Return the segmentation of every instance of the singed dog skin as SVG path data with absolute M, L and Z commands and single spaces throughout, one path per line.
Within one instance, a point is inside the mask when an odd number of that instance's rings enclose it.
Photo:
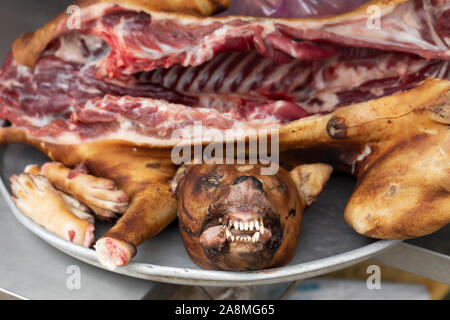
M 298 166 L 290 173 L 281 168 L 276 175 L 261 175 L 259 165 L 193 165 L 183 172 L 184 176 L 180 181 L 177 189 L 179 225 L 185 247 L 192 260 L 203 268 L 227 270 L 255 270 L 285 265 L 292 259 L 296 248 L 304 209 L 307 204 L 303 196 L 304 192 L 313 180 L 320 177 L 322 183 L 319 189 L 309 189 L 309 196 L 315 198 L 322 189 L 331 172 L 331 166 L 319 164 Z M 311 168 L 314 179 L 309 180 L 301 178 L 303 172 Z

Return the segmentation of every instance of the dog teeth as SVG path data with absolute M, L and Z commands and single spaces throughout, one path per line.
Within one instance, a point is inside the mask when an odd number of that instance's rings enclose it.
M 264 227 L 263 220 L 264 219 L 260 218 L 260 230 L 261 234 L 264 234 Z
M 258 218 L 251 221 L 241 222 L 243 221 L 232 221 L 228 218 L 224 219 L 220 219 L 221 222 L 224 221 L 222 229 L 226 230 L 225 231 L 226 237 L 229 240 L 234 241 L 251 242 L 255 243 L 259 241 L 261 235 L 265 234 L 265 229 L 263 220 L 262 216 Z M 238 236 L 233 236 L 230 230 L 233 228 L 238 231 L 257 231 L 251 236 L 244 236 L 246 235 Z
M 255 232 L 253 236 L 233 236 L 233 235 L 227 227 L 225 230 L 226 237 L 227 239 L 232 241 L 232 242 L 236 241 L 245 242 L 251 242 L 255 243 L 259 241 L 261 233 L 259 232 Z

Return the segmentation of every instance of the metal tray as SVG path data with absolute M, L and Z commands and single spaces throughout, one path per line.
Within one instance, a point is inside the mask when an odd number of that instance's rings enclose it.
M 377 240 L 358 235 L 345 223 L 343 214 L 346 203 L 353 189 L 354 181 L 352 177 L 344 174 L 334 174 L 316 204 L 306 210 L 296 253 L 290 264 L 284 267 L 259 271 L 242 272 L 209 271 L 198 268 L 188 257 L 179 234 L 177 222 L 171 224 L 157 236 L 139 246 L 137 255 L 129 265 L 117 268 L 114 272 L 138 278 L 176 284 L 211 286 L 232 286 L 257 285 L 284 282 L 312 277 L 340 269 L 368 258 L 398 243 L 398 241 Z M 52 234 L 23 215 L 15 206 L 10 197 L 10 184 L 8 180 L 12 174 L 22 172 L 25 166 L 32 163 L 40 164 L 48 160 L 44 155 L 29 146 L 21 145 L 0 146 L 0 167 L 1 177 L 0 190 L 14 215 L 25 227 L 51 245 L 63 252 L 87 263 L 100 267 L 93 249 L 88 249 L 71 243 Z M 96 238 L 104 234 L 111 224 L 96 222 Z M 3 212 L 0 214 L 10 214 L 10 212 Z

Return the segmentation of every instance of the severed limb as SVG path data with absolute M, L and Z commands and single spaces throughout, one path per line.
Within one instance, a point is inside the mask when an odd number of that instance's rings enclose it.
M 52 186 L 48 180 L 42 176 L 36 176 L 32 174 L 23 173 L 19 175 L 14 175 L 10 178 L 12 191 L 14 195 L 13 200 L 17 206 L 25 215 L 51 232 L 66 240 L 85 247 L 90 247 L 94 239 L 94 225 L 87 219 L 79 218 L 72 210 L 68 208 L 58 192 Z
M 95 217 L 91 214 L 89 213 L 89 209 L 74 198 L 68 195 L 63 192 L 57 190 L 58 193 L 64 202 L 67 207 L 78 217 L 82 219 L 86 220 L 93 224 L 95 223 Z
M 111 190 L 107 183 L 114 181 L 116 186 L 132 199 L 126 211 L 112 228 L 96 242 L 95 247 L 99 261 L 103 266 L 111 270 L 130 262 L 136 253 L 136 247 L 143 242 L 163 230 L 176 216 L 176 201 L 170 190 L 170 181 L 173 177 L 176 167 L 172 162 L 170 156 L 170 150 L 150 150 L 136 148 L 113 141 L 91 142 L 81 147 L 79 145 L 67 146 L 39 143 L 35 145 L 45 148 L 43 152 L 54 157 L 54 161 L 62 161 L 68 166 L 75 166 L 80 163 L 84 163 L 88 169 L 94 176 L 89 176 L 88 182 L 92 182 L 91 186 L 98 186 L 93 181 L 101 181 L 102 190 Z M 71 179 L 67 177 L 71 170 L 59 163 L 49 163 L 40 168 L 33 166 L 28 166 L 28 171 L 47 175 L 58 188 L 78 195 L 77 199 L 84 203 L 85 199 L 79 196 L 84 191 L 81 184 L 75 189 L 72 185 L 77 178 L 86 174 L 82 173 Z M 72 157 L 66 157 L 68 153 Z
M 110 230 L 97 241 L 95 245 L 97 256 L 102 265 L 109 269 L 114 269 L 118 266 L 126 265 L 136 253 L 136 247 L 143 242 L 157 234 L 176 218 L 177 203 L 170 190 L 170 181 L 175 173 L 176 167 L 172 162 L 169 154 L 170 150 L 151 150 L 135 148 L 130 148 L 128 152 L 122 152 L 123 166 L 119 167 L 113 161 L 100 167 L 95 166 L 95 172 L 101 176 L 118 176 L 118 185 L 130 195 L 131 200 L 127 211 Z M 108 170 L 108 166 L 118 168 L 119 171 Z M 88 164 L 90 168 L 94 168 L 92 164 Z
M 117 214 L 121 214 L 125 212 L 128 206 L 128 196 L 125 192 L 118 190 L 116 184 L 112 180 L 97 177 L 87 174 L 86 170 L 79 167 L 73 170 L 65 166 L 62 163 L 50 162 L 45 164 L 41 167 L 28 167 L 28 171 L 38 172 L 49 179 L 53 186 L 67 194 L 71 195 L 82 203 L 86 205 L 94 211 L 98 219 L 103 220 L 111 221 L 117 218 Z
M 173 163 L 170 156 L 171 150 L 152 150 L 141 148 L 119 141 L 99 141 L 76 145 L 65 145 L 46 143 L 29 137 L 20 133 L 18 137 L 26 138 L 22 141 L 35 146 L 54 160 L 62 163 L 68 167 L 75 167 L 82 162 L 92 175 L 113 181 L 130 199 L 128 208 L 111 229 L 96 242 L 95 247 L 99 261 L 104 267 L 111 269 L 129 263 L 136 253 L 136 247 L 148 239 L 156 235 L 176 218 L 177 203 L 170 190 L 170 181 L 175 173 L 176 167 Z
M 176 201 L 172 197 L 167 184 L 163 186 L 150 182 L 147 188 L 134 197 L 126 214 L 119 219 L 118 223 L 96 242 L 95 246 L 99 260 L 103 265 L 109 269 L 114 269 L 118 266 L 127 264 L 136 253 L 136 246 L 157 234 L 167 226 L 176 217 Z M 166 200 L 173 199 L 170 201 Z
M 4 143 L 26 143 L 37 148 L 53 160 L 61 163 L 68 167 L 75 167 L 83 163 L 94 177 L 101 177 L 114 182 L 118 189 L 123 191 L 130 199 L 128 208 L 115 224 L 112 229 L 100 238 L 95 245 L 98 259 L 103 266 L 110 269 L 129 263 L 136 252 L 136 247 L 146 240 L 162 231 L 166 226 L 176 218 L 177 202 L 170 190 L 170 181 L 174 176 L 176 168 L 171 159 L 171 150 L 150 149 L 142 148 L 126 142 L 114 140 L 104 140 L 73 145 L 56 144 L 43 141 L 30 136 L 27 132 L 19 128 L 12 127 L 0 129 L 0 141 Z M 46 168 L 56 168 L 55 179 L 63 184 L 69 183 L 66 169 L 53 165 Z M 59 175 L 62 170 L 65 174 Z
M 285 149 L 294 148 L 298 150 L 286 152 L 291 158 L 313 153 L 317 158 L 323 160 L 324 155 L 336 166 L 347 167 L 357 178 L 356 188 L 348 203 L 345 212 L 345 219 L 357 232 L 371 237 L 385 239 L 404 239 L 427 235 L 450 223 L 450 81 L 436 80 L 429 79 L 414 89 L 390 96 L 342 108 L 328 115 L 294 122 L 280 130 L 280 143 Z
M 35 147 L 54 161 L 59 162 L 68 167 L 76 167 L 83 163 L 93 176 L 111 180 L 115 182 L 118 188 L 126 193 L 130 199 L 128 208 L 115 224 L 112 229 L 100 238 L 95 245 L 99 262 L 105 267 L 111 269 L 129 263 L 136 252 L 136 247 L 146 240 L 156 235 L 176 218 L 177 202 L 170 190 L 170 181 L 174 176 L 176 168 L 171 159 L 171 149 L 148 149 L 129 142 L 117 140 L 102 140 L 71 145 L 67 144 L 58 144 L 41 140 L 30 135 L 26 129 L 14 127 L 0 128 L 0 143 L 25 143 Z
M 78 217 L 82 219 L 86 220 L 93 224 L 95 223 L 95 218 L 90 212 L 89 208 L 71 196 L 59 190 L 56 190 L 64 202 L 67 207 Z M 34 165 L 28 165 L 23 172 L 35 175 L 40 175 L 40 170 L 41 170 L 40 166 Z

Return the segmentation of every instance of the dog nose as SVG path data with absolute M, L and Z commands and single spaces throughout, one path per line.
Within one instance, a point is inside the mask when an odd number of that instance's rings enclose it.
M 240 177 L 236 179 L 233 183 L 233 185 L 236 185 L 244 182 L 249 180 L 250 179 L 253 183 L 255 188 L 260 191 L 263 192 L 263 186 L 261 181 L 255 177 L 253 176 L 240 176 Z

